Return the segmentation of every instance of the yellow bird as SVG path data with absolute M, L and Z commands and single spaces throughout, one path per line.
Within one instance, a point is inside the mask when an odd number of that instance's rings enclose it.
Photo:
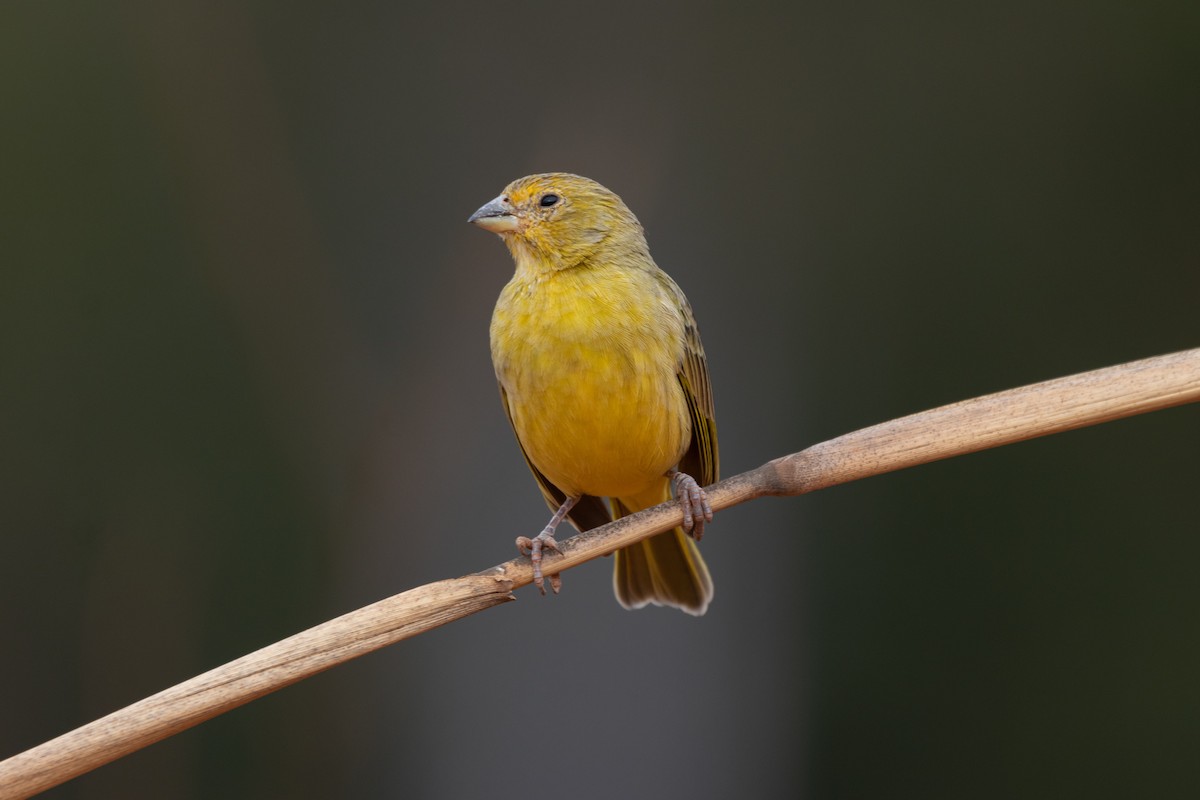
M 718 453 L 714 408 L 706 361 L 691 308 L 681 289 L 652 260 L 641 224 L 616 194 L 588 178 L 562 172 L 521 177 L 473 214 L 468 221 L 501 236 L 515 262 L 515 275 L 500 294 L 491 323 L 491 349 L 502 400 L 527 462 L 554 514 L 546 528 L 524 547 L 534 561 L 535 583 L 542 589 L 541 551 L 555 548 L 554 529 L 566 517 L 581 531 L 669 500 L 672 483 L 684 513 L 684 525 L 616 552 L 614 588 L 618 601 L 630 610 L 652 604 L 676 607 L 696 616 L 704 613 L 714 593 L 711 578 L 693 539 L 699 540 L 713 512 L 701 487 L 718 480 Z

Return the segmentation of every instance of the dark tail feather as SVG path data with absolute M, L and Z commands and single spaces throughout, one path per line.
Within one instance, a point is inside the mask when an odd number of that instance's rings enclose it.
M 696 616 L 703 615 L 713 595 L 713 584 L 708 570 L 694 541 L 679 527 L 618 551 L 615 555 L 614 590 L 618 600 L 626 609 L 638 609 L 650 604 L 674 607 Z M 614 517 L 624 516 L 632 512 L 619 501 L 613 500 Z

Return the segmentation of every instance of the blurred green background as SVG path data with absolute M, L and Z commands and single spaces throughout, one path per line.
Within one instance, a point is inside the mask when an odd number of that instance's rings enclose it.
M 464 220 L 513 178 L 540 170 L 578 171 L 618 191 L 644 222 L 656 260 L 687 290 L 704 334 L 716 395 L 725 476 L 862 426 L 971 396 L 1200 344 L 1200 6 L 1195 3 L 548 3 L 432 4 L 117 0 L 106 4 L 10 1 L 0 14 L 0 757 L 14 753 L 300 629 L 411 586 L 484 568 L 511 557 L 513 536 L 538 531 L 548 515 L 499 408 L 486 342 L 491 307 L 512 266 L 502 245 Z M 569 572 L 559 598 L 518 592 L 520 601 L 398 645 L 249 705 L 49 792 L 51 798 L 609 797 L 1194 797 L 1200 785 L 1198 407 L 1185 407 L 876 478 L 798 499 L 759 501 L 721 513 L 704 541 L 717 596 L 703 620 L 657 609 L 628 614 L 612 600 L 607 561 Z

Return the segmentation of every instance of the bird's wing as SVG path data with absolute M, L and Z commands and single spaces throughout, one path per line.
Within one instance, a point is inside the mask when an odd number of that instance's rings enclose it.
M 568 517 L 574 526 L 581 531 L 589 530 L 612 521 L 608 508 L 600 498 L 584 494 L 569 513 Z M 551 483 L 538 469 L 529 457 L 519 437 L 516 437 L 523 456 L 539 487 L 547 504 L 552 511 L 557 511 L 566 498 L 565 494 Z M 499 386 L 503 408 L 511 426 L 513 421 L 507 394 L 502 386 Z
M 702 486 L 708 486 L 719 479 L 719 458 L 714 404 L 706 360 L 695 319 L 690 305 L 682 291 L 666 274 L 659 271 L 676 300 L 684 321 L 684 345 L 677 376 L 685 396 L 692 422 L 692 436 L 690 446 L 680 461 L 679 470 L 694 478 Z

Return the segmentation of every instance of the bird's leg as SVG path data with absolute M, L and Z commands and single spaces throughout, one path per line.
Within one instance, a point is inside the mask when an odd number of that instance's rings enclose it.
M 566 499 L 552 517 L 542 532 L 532 539 L 523 536 L 517 538 L 516 543 L 521 554 L 530 557 L 533 569 L 533 580 L 542 595 L 546 595 L 541 567 L 543 550 L 559 551 L 553 535 L 557 527 L 579 500 L 580 496 L 566 497 Z M 561 586 L 561 577 L 557 574 L 548 575 L 552 591 L 557 594 Z
M 675 491 L 675 496 L 683 511 L 683 529 L 698 541 L 702 538 L 705 524 L 713 520 L 713 512 L 706 493 L 694 478 L 673 468 L 668 473 Z

